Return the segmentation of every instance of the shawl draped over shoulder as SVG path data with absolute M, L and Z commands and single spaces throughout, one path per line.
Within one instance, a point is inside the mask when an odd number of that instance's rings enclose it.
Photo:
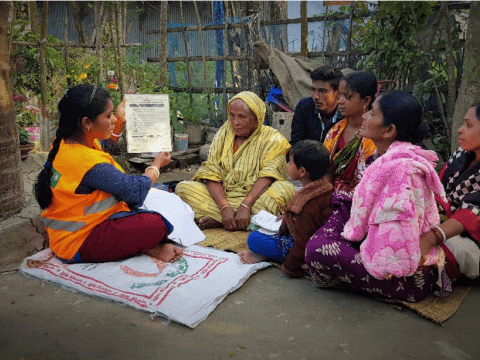
M 360 138 L 356 136 L 339 151 L 337 152 L 338 143 L 348 123 L 348 118 L 345 118 L 333 126 L 328 133 L 325 139 L 324 144 L 330 155 L 331 161 L 335 164 L 334 175 L 334 191 L 340 191 L 345 192 L 351 196 L 354 190 L 361 178 L 366 167 L 366 162 L 369 157 L 374 154 L 376 147 L 372 140 L 365 138 Z
M 354 193 L 350 219 L 344 227 L 343 237 L 351 241 L 363 241 L 360 247 L 361 258 L 368 272 L 377 279 L 407 276 L 413 275 L 417 269 L 421 258 L 419 243 L 420 236 L 441 222 L 435 200 L 435 194 L 446 201 L 445 192 L 434 167 L 438 159 L 435 153 L 406 142 L 397 141 L 390 145 L 389 149 L 366 169 Z M 444 254 L 440 247 L 432 249 L 424 265 L 437 265 L 440 269 L 444 263 Z

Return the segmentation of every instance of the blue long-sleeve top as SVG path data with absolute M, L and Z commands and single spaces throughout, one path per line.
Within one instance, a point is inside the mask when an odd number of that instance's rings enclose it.
M 144 202 L 151 187 L 151 179 L 144 175 L 128 175 L 117 169 L 114 165 L 107 163 L 101 163 L 96 165 L 86 172 L 75 192 L 77 194 L 89 194 L 97 190 L 100 190 L 112 194 L 120 201 L 124 201 L 129 207 L 131 211 L 125 212 L 118 212 L 110 216 L 109 219 L 116 219 L 125 217 L 140 213 L 157 213 L 139 208 Z M 114 146 L 113 141 L 110 140 L 100 141 L 103 150 L 110 153 Z M 169 235 L 173 230 L 173 226 L 162 216 L 167 226 Z

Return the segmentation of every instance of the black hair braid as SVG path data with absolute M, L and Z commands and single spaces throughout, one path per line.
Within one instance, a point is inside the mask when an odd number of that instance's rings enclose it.
M 52 173 L 52 164 L 59 149 L 62 138 L 58 136 L 53 140 L 52 147 L 49 153 L 47 158 L 47 162 L 51 166 L 45 166 L 39 174 L 36 182 L 34 186 L 34 195 L 42 210 L 48 207 L 51 203 L 53 195 L 50 185 Z

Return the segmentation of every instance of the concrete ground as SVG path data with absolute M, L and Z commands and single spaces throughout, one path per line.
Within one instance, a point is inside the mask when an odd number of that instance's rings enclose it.
M 0 360 L 68 359 L 248 359 L 480 359 L 480 310 L 480 286 L 475 286 L 456 314 L 441 326 L 424 319 L 412 311 L 395 307 L 358 294 L 341 291 L 316 289 L 307 279 L 291 279 L 284 276 L 279 269 L 271 267 L 254 274 L 241 288 L 226 297 L 206 320 L 193 329 L 156 317 L 153 322 L 147 313 L 67 291 L 55 286 L 26 278 L 13 269 L 0 272 Z M 192 175 L 193 170 L 175 170 L 163 175 L 159 181 L 187 179 Z M 19 263 L 10 265 L 10 269 L 18 268 Z

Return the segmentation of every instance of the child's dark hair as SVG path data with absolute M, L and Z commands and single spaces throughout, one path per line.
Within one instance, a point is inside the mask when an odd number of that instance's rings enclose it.
M 94 121 L 98 115 L 104 112 L 110 99 L 110 96 L 107 91 L 100 87 L 88 85 L 78 85 L 67 90 L 57 106 L 60 113 L 59 125 L 44 167 L 39 174 L 34 187 L 34 194 L 41 208 L 44 209 L 49 206 L 52 200 L 52 191 L 50 187 L 50 181 L 52 174 L 52 164 L 58 151 L 62 139 L 70 138 L 80 132 L 82 127 L 81 121 L 85 116 Z
M 328 82 L 332 89 L 336 91 L 339 87 L 340 80 L 342 79 L 343 75 L 341 71 L 327 66 L 322 66 L 311 72 L 310 76 L 313 81 L 321 81 Z
M 475 104 L 477 105 L 473 105 L 476 109 L 476 116 L 477 120 L 480 120 L 480 103 Z
M 378 104 L 383 117 L 383 126 L 395 125 L 397 132 L 396 140 L 401 141 L 410 142 L 415 145 L 420 142 L 425 138 L 429 131 L 429 127 L 427 123 L 422 120 L 422 107 L 418 100 L 411 94 L 398 90 L 390 90 L 383 93 L 379 96 Z
M 326 173 L 330 164 L 330 158 L 327 150 L 320 141 L 312 140 L 301 140 L 294 144 L 290 149 L 288 155 L 293 156 L 293 160 L 297 168 L 305 168 L 309 175 L 312 182 L 323 177 Z
M 377 82 L 376 78 L 372 73 L 365 71 L 358 71 L 347 74 L 342 80 L 346 82 L 348 88 L 355 92 L 359 94 L 361 99 L 365 99 L 368 95 L 372 100 L 368 106 L 369 111 L 372 107 L 373 103 L 375 100 L 375 96 L 377 92 Z

